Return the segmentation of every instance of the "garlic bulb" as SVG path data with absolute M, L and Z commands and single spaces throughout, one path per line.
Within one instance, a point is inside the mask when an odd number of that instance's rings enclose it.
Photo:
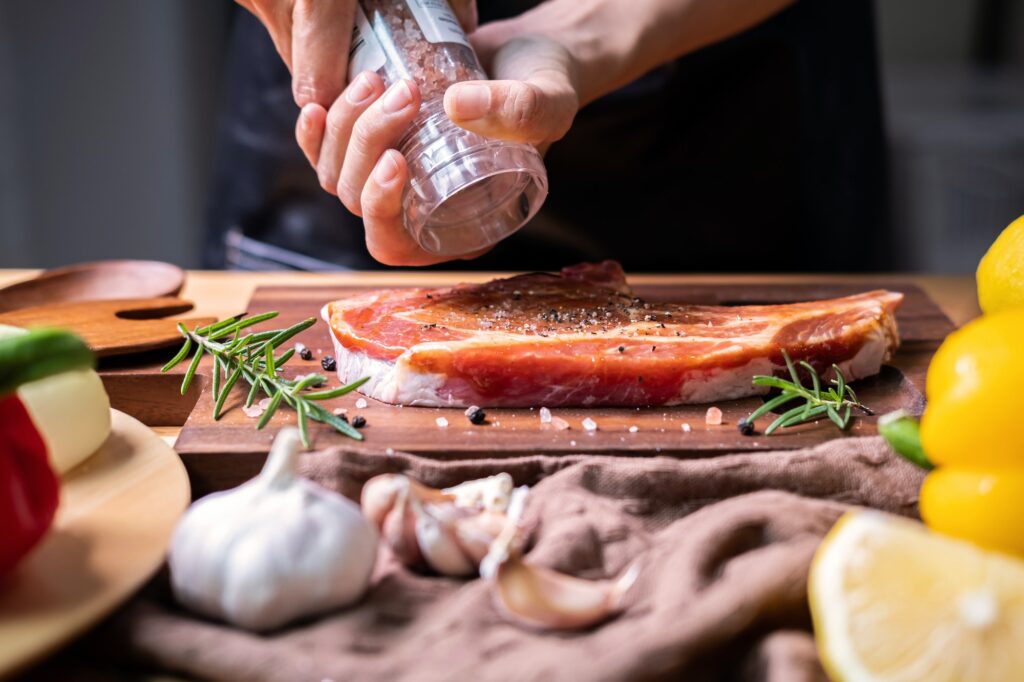
M 365 484 L 361 499 L 364 513 L 380 530 L 383 537 L 401 563 L 412 568 L 428 567 L 441 574 L 452 576 L 468 576 L 476 573 L 480 562 L 488 552 L 492 542 L 506 525 L 506 511 L 514 483 L 510 475 L 504 473 L 441 490 L 427 487 L 404 475 L 388 474 L 375 477 Z
M 296 475 L 295 468 L 301 441 L 297 429 L 285 429 L 278 434 L 261 474 L 237 488 L 207 496 L 193 504 L 176 527 L 169 556 L 172 588 L 177 599 L 188 608 L 256 632 L 281 627 L 294 619 L 348 605 L 360 599 L 368 587 L 377 552 L 378 534 L 352 501 Z
M 480 574 L 493 582 L 495 600 L 500 610 L 513 621 L 536 629 L 563 630 L 583 629 L 604 621 L 621 610 L 623 599 L 638 578 L 639 566 L 636 562 L 617 579 L 591 581 L 560 573 L 551 569 L 526 563 L 521 556 L 522 540 L 519 522 L 528 489 L 519 487 L 513 494 L 507 513 L 508 523 L 492 544 L 489 554 L 481 561 Z

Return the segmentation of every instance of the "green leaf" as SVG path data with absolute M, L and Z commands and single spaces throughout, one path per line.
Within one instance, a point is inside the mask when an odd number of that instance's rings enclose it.
M 929 470 L 934 468 L 921 445 L 919 422 L 903 410 L 898 410 L 879 417 L 878 430 L 893 450 L 906 459 L 920 467 Z
M 276 312 L 269 312 L 248 318 L 240 319 L 232 324 L 219 329 L 207 335 L 210 340 L 215 340 L 232 334 L 236 331 L 248 328 L 277 317 L 280 314 Z
M 262 430 L 269 422 L 278 408 L 284 396 L 284 391 L 278 390 L 273 396 L 269 405 L 261 417 L 257 425 L 257 430 Z
M 744 419 L 746 421 L 752 423 L 756 420 L 772 411 L 778 407 L 797 398 L 797 396 L 783 393 L 766 401 L 757 409 Z
M 782 354 L 793 382 L 797 386 L 803 388 L 803 386 L 796 369 L 790 357 L 786 351 L 782 349 Z
M 841 430 L 845 430 L 846 425 L 841 418 L 836 410 L 834 405 L 830 404 L 826 406 L 826 412 L 830 420 Z
M 184 326 L 180 322 L 178 325 L 179 330 L 185 335 L 185 340 L 183 345 L 177 354 L 166 364 L 161 368 L 161 372 L 165 373 L 169 371 L 179 364 L 188 354 L 191 350 L 193 345 L 192 340 Z
M 804 418 L 806 405 L 800 405 L 785 412 L 769 425 L 764 434 L 769 435 L 785 424 L 789 424 L 794 417 L 798 420 L 792 423 L 800 423 Z
M 362 441 L 364 438 L 362 434 L 348 423 L 342 420 L 318 404 L 314 403 L 310 403 L 308 407 L 310 419 L 329 425 L 339 432 L 357 441 Z
M 216 401 L 213 412 L 213 417 L 215 421 L 219 420 L 222 414 L 223 408 L 233 388 L 242 374 L 242 369 L 239 365 L 234 371 L 227 380 L 222 391 Z
M 820 400 L 821 394 L 820 378 L 817 372 L 812 365 L 805 361 L 800 361 L 799 365 L 805 368 L 809 373 L 811 377 L 813 388 L 814 397 Z
M 251 407 L 255 400 L 257 396 L 261 386 L 261 382 L 257 379 L 255 380 L 251 380 L 251 386 L 246 399 L 245 403 L 245 407 Z
M 214 355 L 214 362 L 212 382 L 212 395 L 215 401 L 219 398 L 220 394 L 221 380 L 221 361 L 218 355 Z
M 276 370 L 273 346 L 267 345 L 265 351 L 265 372 L 268 377 L 276 377 Z
M 306 448 L 310 448 L 310 443 L 308 423 L 307 412 L 304 402 L 298 401 L 295 406 L 297 414 L 298 425 L 302 442 Z
M 192 382 L 205 351 L 204 347 L 200 346 L 197 350 L 185 374 L 181 387 L 181 395 L 185 395 L 187 392 Z
M 332 399 L 346 395 L 357 389 L 369 381 L 370 377 L 364 377 L 347 385 L 334 389 L 312 393 L 307 393 L 302 396 L 306 399 L 319 401 Z M 765 412 L 770 411 L 774 406 L 768 408 Z

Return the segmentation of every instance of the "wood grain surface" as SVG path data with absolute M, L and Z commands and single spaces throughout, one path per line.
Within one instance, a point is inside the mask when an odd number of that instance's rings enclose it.
M 0 323 L 24 328 L 45 327 L 61 327 L 80 335 L 99 357 L 140 353 L 181 344 L 181 335 L 176 325 L 180 322 L 191 328 L 212 322 L 213 318 L 188 317 L 182 318 L 176 316 L 193 310 L 194 306 L 190 301 L 174 298 L 146 298 L 140 299 L 77 301 L 24 308 L 0 313 Z
M 472 426 L 461 409 L 403 408 L 368 400 L 365 409 L 356 408 L 357 394 L 329 402 L 327 407 L 346 409 L 349 417 L 361 415 L 368 421 L 362 446 L 377 451 L 391 449 L 447 458 L 572 453 L 693 456 L 727 452 L 805 447 L 841 435 L 828 420 L 784 431 L 769 437 L 740 435 L 735 424 L 760 404 L 760 398 L 721 402 L 725 422 L 719 427 L 704 424 L 708 405 L 637 409 L 633 408 L 559 409 L 554 414 L 570 422 L 570 429 L 558 431 L 541 424 L 535 409 L 489 409 L 487 425 Z M 733 305 L 787 302 L 835 297 L 879 287 L 902 291 L 907 297 L 897 316 L 903 342 L 900 352 L 878 377 L 857 383 L 860 398 L 880 414 L 900 407 L 919 414 L 923 407 L 924 373 L 937 345 L 955 327 L 934 302 L 916 286 L 879 279 L 870 281 L 781 283 L 769 281 L 744 283 L 690 282 L 683 284 L 643 284 L 633 287 L 644 299 Z M 283 409 L 264 431 L 255 431 L 255 420 L 237 409 L 245 395 L 237 388 L 228 412 L 218 423 L 211 420 L 212 401 L 208 391 L 203 391 L 176 444 L 198 493 L 239 483 L 258 472 L 277 428 L 294 423 L 294 415 Z M 247 308 L 252 314 L 277 309 L 282 315 L 272 325 L 283 326 L 317 314 L 324 302 L 366 290 L 366 286 L 260 287 Z M 321 322 L 297 338 L 314 352 L 314 361 L 289 363 L 286 372 L 292 375 L 321 371 L 319 359 L 333 352 L 326 324 Z M 354 443 L 325 427 L 314 425 L 314 447 Z M 847 436 L 874 433 L 876 417 L 857 418 Z M 586 432 L 580 424 L 587 416 L 598 423 L 598 431 Z M 450 426 L 441 429 L 436 422 L 438 416 L 447 419 Z

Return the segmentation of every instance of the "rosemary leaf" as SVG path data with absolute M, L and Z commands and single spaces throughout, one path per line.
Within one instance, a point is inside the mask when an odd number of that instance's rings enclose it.
M 783 393 L 767 401 L 750 415 L 745 420 L 751 422 L 772 411 L 776 408 L 792 400 L 796 399 L 796 396 Z
M 262 430 L 269 422 L 278 408 L 284 396 L 284 390 L 278 390 L 273 396 L 269 405 L 262 415 L 257 425 L 257 430 Z
M 306 403 L 298 401 L 295 406 L 298 418 L 298 423 L 301 441 L 306 448 L 310 447 L 311 442 L 310 442 L 307 416 Z
M 841 430 L 847 430 L 851 421 L 852 409 L 856 408 L 867 414 L 873 414 L 869 408 L 860 402 L 838 366 L 833 363 L 832 368 L 836 376 L 827 390 L 822 390 L 821 377 L 811 364 L 805 361 L 797 363 L 810 375 L 812 385 L 809 389 L 802 384 L 796 366 L 784 350 L 782 354 L 792 381 L 773 376 L 757 376 L 752 379 L 755 386 L 772 388 L 780 391 L 779 395 L 767 401 L 743 421 L 750 423 L 777 408 L 794 400 L 803 401 L 779 416 L 767 427 L 764 434 L 769 435 L 779 429 L 798 425 L 826 416 Z
M 830 404 L 826 406 L 826 412 L 830 420 L 837 425 L 840 430 L 845 430 L 846 425 L 838 413 L 833 405 Z
M 212 389 L 214 400 L 214 420 L 220 419 L 233 388 L 243 379 L 250 385 L 245 402 L 246 407 L 251 406 L 262 393 L 270 397 L 270 403 L 257 424 L 258 429 L 265 428 L 283 402 L 296 411 L 304 443 L 309 444 L 309 420 L 319 421 L 356 440 L 363 440 L 362 434 L 316 402 L 344 395 L 364 384 L 369 378 L 364 378 L 347 386 L 310 393 L 305 391 L 328 382 L 328 378 L 319 374 L 312 374 L 300 380 L 288 379 L 280 375 L 280 369 L 297 354 L 293 347 L 276 356 L 276 350 L 287 341 L 316 323 L 316 318 L 308 318 L 285 329 L 243 333 L 245 329 L 279 316 L 275 311 L 250 317 L 240 315 L 190 331 L 179 323 L 178 328 L 184 338 L 184 344 L 174 358 L 163 369 L 167 372 L 195 351 L 182 383 L 181 392 L 186 394 L 204 354 L 208 353 L 214 358 Z
M 369 381 L 370 377 L 364 377 L 350 384 L 334 389 L 312 393 L 308 393 L 302 396 L 308 400 L 314 400 L 319 401 L 332 399 L 343 396 L 350 393 Z
M 162 367 L 161 372 L 165 373 L 169 371 L 179 364 L 188 354 L 192 348 L 192 339 L 186 336 L 185 342 L 177 354 L 166 364 Z M 179 328 L 184 329 L 183 325 L 179 324 Z
M 258 381 L 251 382 L 251 387 L 246 399 L 245 407 L 251 407 L 253 403 L 254 403 L 260 389 L 261 385 Z
M 205 351 L 205 350 L 201 345 L 197 350 L 185 374 L 181 387 L 181 395 L 185 395 L 187 392 L 191 384 Z
M 272 377 L 276 376 L 276 370 L 274 354 L 274 350 L 272 346 L 268 345 L 265 348 L 265 372 L 268 377 Z
M 219 399 L 221 384 L 221 359 L 216 355 L 214 355 L 214 364 L 212 382 L 212 395 L 215 401 Z
M 278 312 L 272 312 L 259 315 L 250 318 L 240 319 L 232 324 L 205 335 L 211 340 L 215 340 L 232 334 L 236 331 L 242 330 L 277 317 Z
M 805 361 L 801 361 L 799 365 L 807 369 L 812 379 L 813 391 L 815 398 L 821 400 L 821 392 L 820 377 L 814 367 Z
M 213 417 L 215 421 L 219 420 L 221 416 L 223 408 L 230 393 L 242 374 L 242 369 L 238 366 L 227 380 L 216 402 L 213 413 Z

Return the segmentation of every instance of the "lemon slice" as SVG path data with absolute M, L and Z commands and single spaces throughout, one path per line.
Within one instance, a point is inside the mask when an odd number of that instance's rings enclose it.
M 1024 679 L 1024 562 L 931 533 L 921 524 L 880 512 L 848 512 L 828 535 L 814 558 L 809 579 L 809 593 L 819 653 L 829 674 L 836 682 L 1004 682 Z

